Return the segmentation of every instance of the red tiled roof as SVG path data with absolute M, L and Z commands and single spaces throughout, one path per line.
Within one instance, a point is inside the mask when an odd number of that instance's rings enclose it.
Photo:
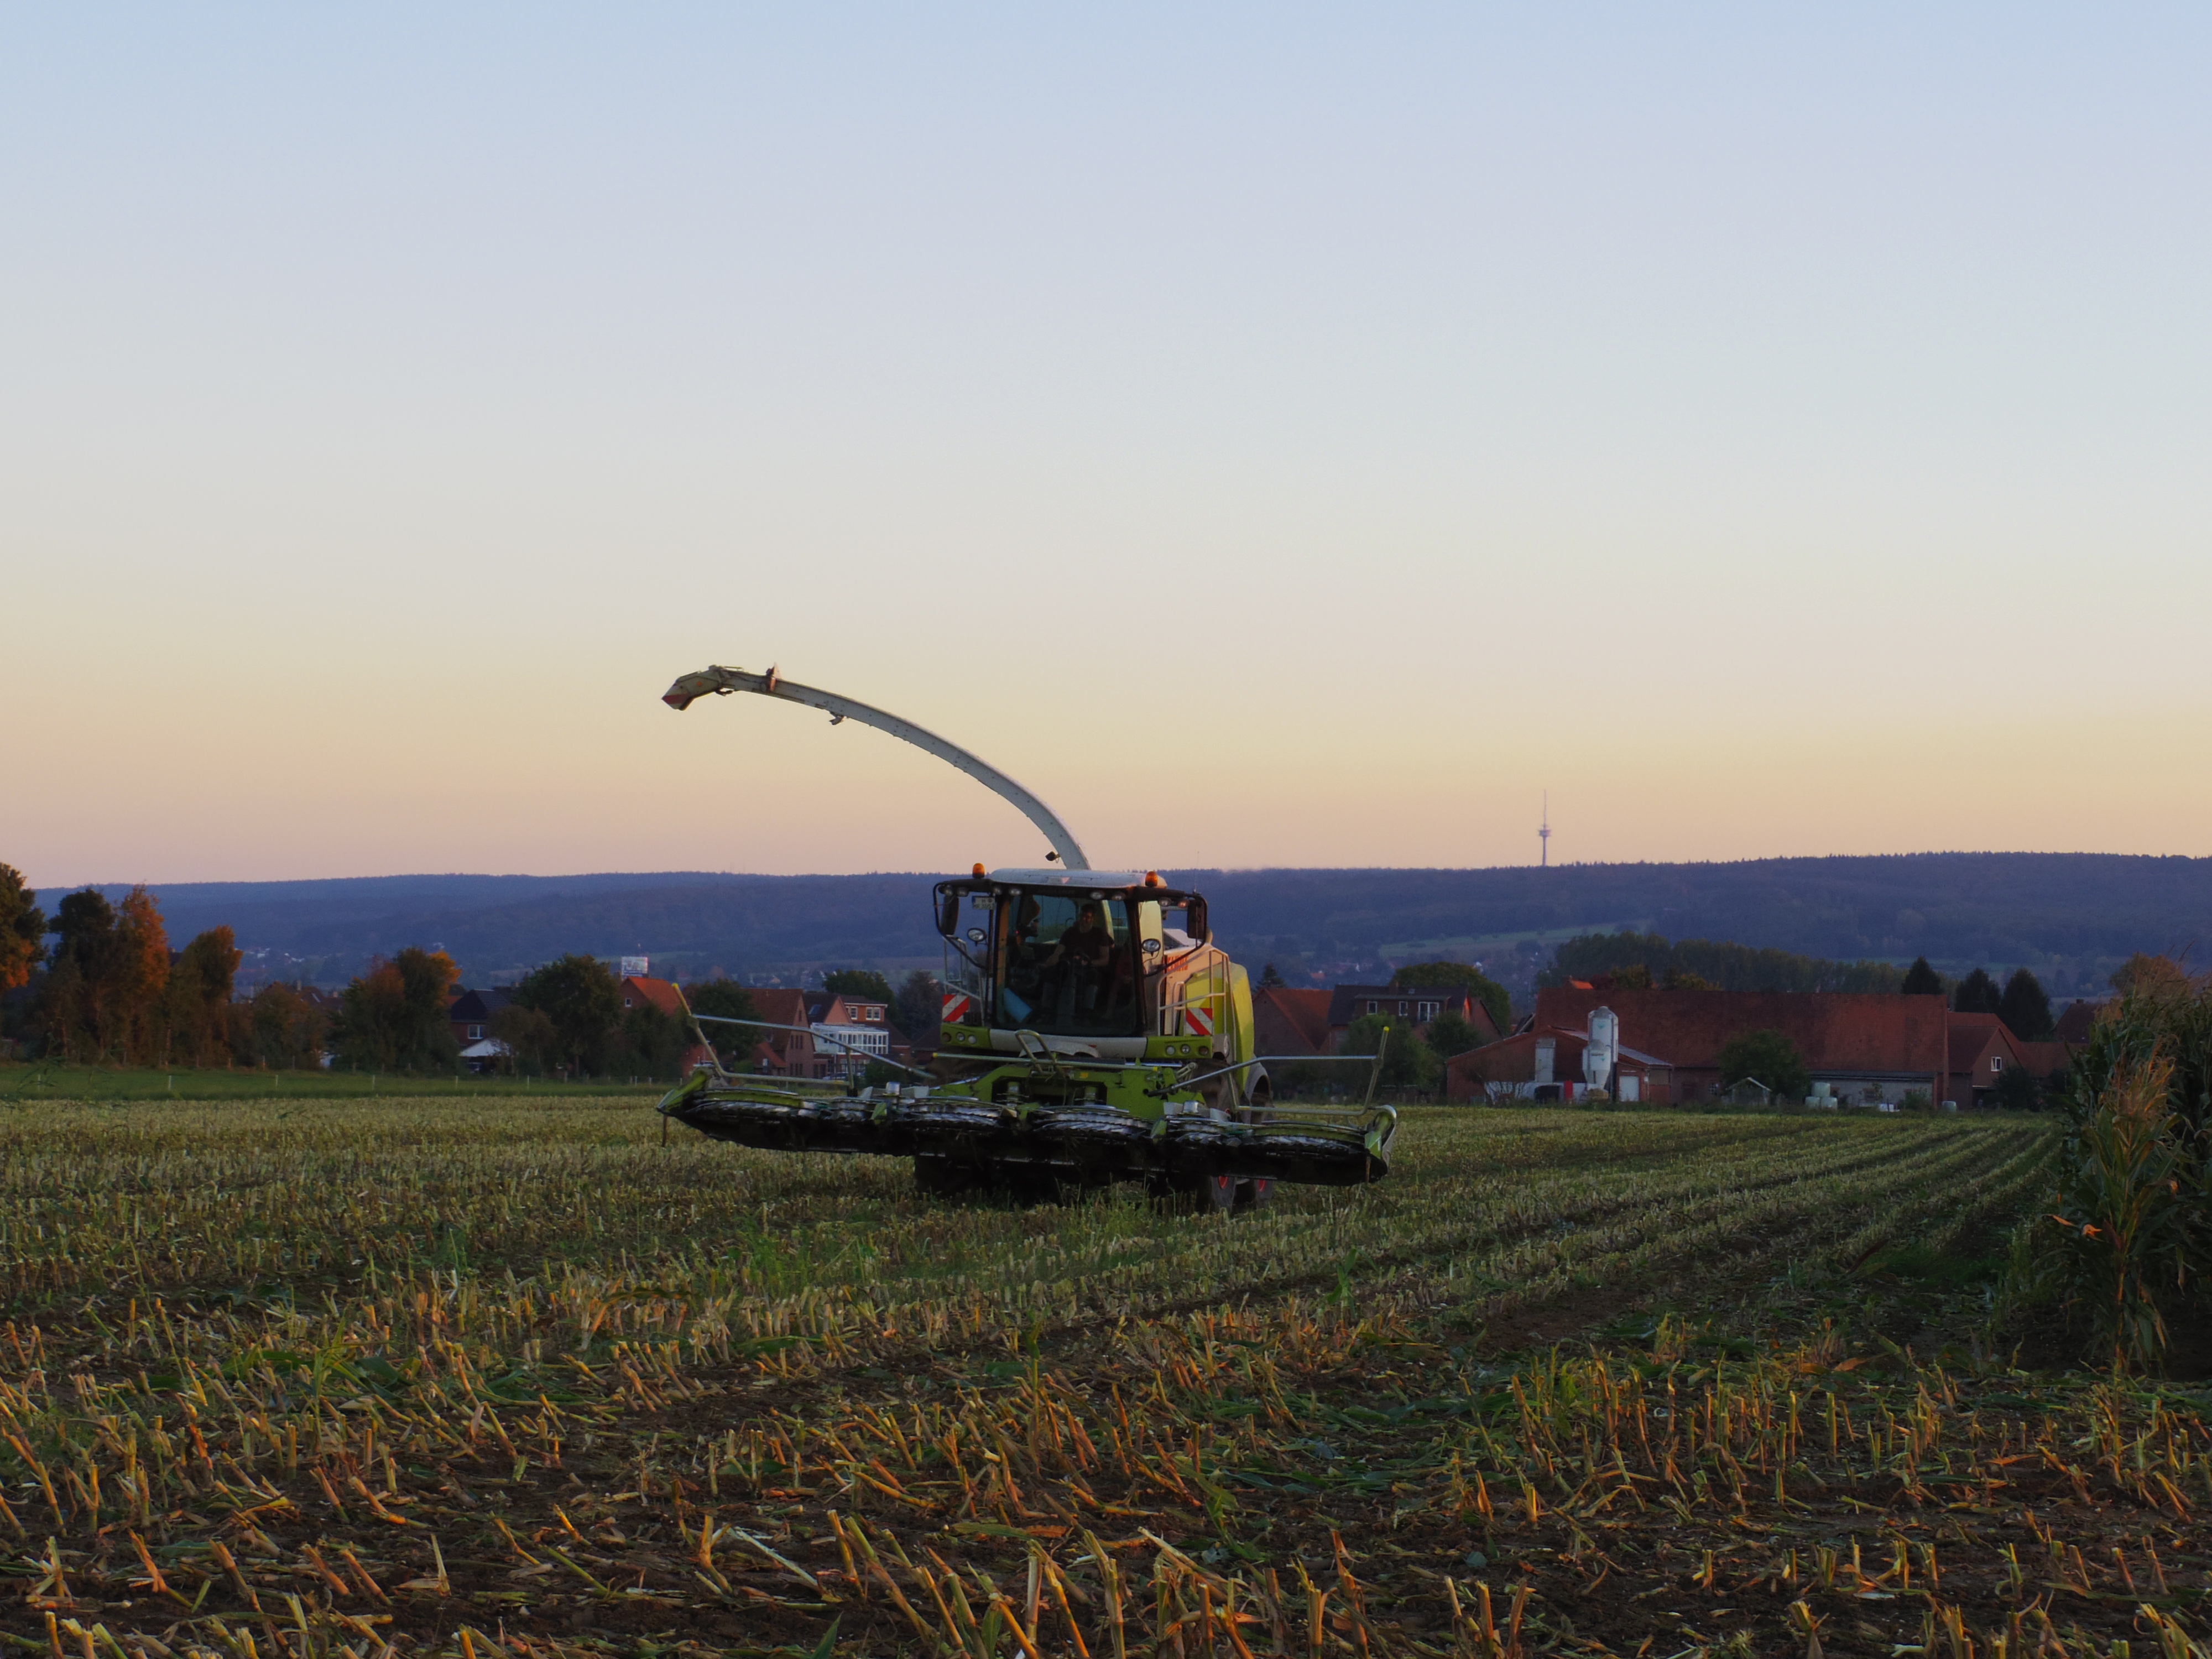
M 1254 990 L 1254 1015 L 1258 1052 L 1264 1054 L 1319 1054 L 1326 1051 L 1330 1036 L 1330 1008 L 1333 994 L 1329 990 L 1287 988 L 1262 988 Z
M 2072 1045 L 2088 1042 L 2096 1017 L 2107 1004 L 2087 1000 L 2072 1002 L 2057 1019 L 2055 1036 L 2057 1041 Z
M 762 1019 L 782 1024 L 803 1026 L 808 1024 L 809 994 L 798 989 L 755 988 L 750 994 L 758 1017 Z
M 1586 1030 L 1590 1010 L 1604 1005 L 1619 1016 L 1620 1043 L 1689 1069 L 1717 1068 L 1721 1048 L 1733 1037 L 1755 1030 L 1775 1030 L 1789 1037 L 1814 1071 L 1869 1073 L 1948 1070 L 1949 1011 L 1941 995 L 1615 989 L 1603 993 L 1572 986 L 1539 990 L 1535 1026 Z
M 681 1017 L 682 1004 L 675 986 L 666 980 L 641 976 L 628 976 L 621 981 L 626 1007 L 632 999 L 653 1006 L 668 1015 Z
M 2047 1078 L 2055 1073 L 2063 1073 L 2070 1069 L 2073 1050 L 2067 1043 L 2058 1042 L 2019 1042 L 2015 1044 L 2020 1063 L 2039 1079 Z
M 1953 1012 L 1950 1017 L 1948 1044 L 1949 1069 L 1954 1072 L 1972 1072 L 1978 1069 L 1977 1062 L 1998 1038 L 2010 1038 L 1998 1017 L 1993 1014 Z

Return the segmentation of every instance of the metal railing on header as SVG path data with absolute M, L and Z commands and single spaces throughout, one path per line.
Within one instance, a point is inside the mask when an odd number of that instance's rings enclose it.
M 1391 1030 L 1387 1024 L 1382 1031 L 1375 1055 L 1258 1055 L 1185 1080 L 1184 1086 L 1189 1087 L 1267 1063 L 1291 1065 L 1369 1062 L 1370 1072 L 1362 1109 L 1371 1107 Z M 828 1035 L 813 1026 L 700 1014 L 691 1011 L 686 1002 L 684 1010 L 695 1024 L 713 1023 L 807 1035 L 815 1041 L 832 1042 L 848 1054 L 856 1054 L 915 1077 L 936 1080 L 935 1073 L 897 1061 Z M 1157 1061 L 1082 1060 L 1085 1067 L 1133 1068 L 1158 1065 Z M 715 1052 L 702 1030 L 697 1033 L 711 1055 Z M 717 1055 L 714 1067 L 725 1076 L 734 1076 L 720 1065 Z M 1046 1063 L 1056 1066 L 1062 1063 L 1057 1057 Z M 1024 1031 L 1017 1036 L 1037 1036 L 1036 1033 Z M 1035 1060 L 1036 1057 L 1025 1052 L 1024 1056 Z
M 1187 1080 L 1184 1086 L 1194 1087 L 1202 1083 L 1267 1063 L 1290 1065 L 1370 1062 L 1370 1073 L 1362 1109 L 1371 1107 L 1391 1030 L 1386 1025 L 1382 1030 L 1375 1055 L 1340 1054 L 1299 1056 L 1294 1055 L 1255 1056 L 1249 1060 L 1231 1065 Z M 1275 1110 L 1293 1110 L 1298 1108 L 1285 1106 L 1270 1108 Z
M 686 1004 L 686 1010 L 696 1024 L 701 1022 L 722 1024 L 807 1035 L 817 1042 L 829 1042 L 848 1054 L 855 1054 L 916 1077 L 933 1079 L 933 1073 L 890 1059 L 886 1056 L 829 1035 L 812 1026 L 800 1026 L 775 1022 L 700 1014 L 690 1011 Z M 699 1034 L 702 1042 L 713 1053 L 713 1046 L 702 1030 Z M 717 1057 L 717 1070 L 726 1070 L 720 1066 Z

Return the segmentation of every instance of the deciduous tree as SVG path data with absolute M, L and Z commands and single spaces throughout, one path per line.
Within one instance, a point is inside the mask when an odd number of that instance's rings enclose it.
M 35 903 L 36 893 L 25 886 L 21 873 L 10 866 L 0 863 L 0 994 L 24 988 L 43 956 L 46 921 L 43 912 Z
M 607 966 L 591 956 L 569 953 L 534 970 L 517 986 L 514 1000 L 545 1014 L 556 1030 L 556 1052 L 562 1063 L 580 1073 L 603 1071 L 610 1045 L 623 1017 L 618 981 Z
M 683 988 L 686 1000 L 695 1012 L 724 1020 L 751 1020 L 759 1018 L 759 1009 L 748 991 L 734 979 L 717 978 Z M 706 1023 L 700 1027 L 724 1067 L 733 1071 L 749 1068 L 754 1047 L 770 1034 L 763 1028 Z
M 826 991 L 862 1000 L 891 1004 L 896 1000 L 891 988 L 883 975 L 872 970 L 854 969 L 835 970 L 824 975 L 823 987 Z
M 1408 1028 L 1378 1015 L 1364 1015 L 1349 1024 L 1339 1052 L 1347 1054 L 1382 1054 L 1380 1084 L 1389 1086 L 1407 1086 L 1423 1090 L 1431 1088 L 1442 1069 L 1437 1054 Z M 1355 1091 L 1365 1088 L 1366 1075 L 1354 1067 L 1344 1067 Z M 1389 1032 L 1387 1046 L 1382 1045 L 1385 1029 Z
M 1686 939 L 1672 942 L 1660 934 L 1622 931 L 1576 936 L 1556 947 L 1553 965 L 1539 975 L 1539 986 L 1557 987 L 1577 979 L 1588 981 L 1643 967 L 1661 982 L 1678 972 L 1690 972 L 1709 981 L 1710 988 L 1732 990 L 1885 993 L 1899 988 L 1899 971 L 1889 963 L 1832 961 L 1771 948 L 1757 948 L 1726 941 Z
M 1743 1080 L 1753 1080 L 1769 1089 L 1778 1098 L 1800 1100 L 1812 1090 L 1809 1073 L 1799 1049 L 1785 1034 L 1772 1029 L 1740 1033 L 1723 1045 L 1717 1058 L 1724 1089 Z
M 229 926 L 220 926 L 195 936 L 185 946 L 171 969 L 163 996 L 162 1018 L 167 1048 L 167 1061 L 199 1066 L 228 1057 L 228 1011 L 234 995 L 235 974 L 241 957 Z
M 1446 1011 L 1429 1024 L 1425 1041 L 1439 1060 L 1448 1060 L 1456 1055 L 1483 1046 L 1488 1039 L 1477 1025 L 1455 1012 Z
M 641 1001 L 623 1013 L 620 1033 L 622 1054 L 625 1065 L 638 1074 L 656 1079 L 672 1078 L 680 1066 L 683 1055 L 693 1042 L 690 1021 L 665 1012 L 651 1001 Z
M 116 923 L 116 981 L 112 994 L 118 1030 L 116 1046 L 124 1056 L 137 1064 L 151 1064 L 165 1046 L 159 1012 L 170 971 L 170 949 L 165 925 L 155 900 L 143 885 L 135 886 L 119 906 Z
M 2136 952 L 2109 978 L 2112 988 L 2124 996 L 2139 992 L 2154 994 L 2189 993 L 2192 983 L 2187 971 L 2177 962 L 2166 955 Z
M 274 983 L 260 988 L 246 1006 L 242 1032 L 250 1058 L 255 1063 L 276 1068 L 298 1069 L 318 1064 L 328 1022 L 324 1012 L 291 987 Z
M 459 977 L 456 966 L 446 953 L 408 946 L 389 961 L 379 959 L 346 987 L 331 1035 L 336 1054 L 356 1068 L 406 1072 L 452 1069 L 458 1061 L 458 1047 L 447 1017 L 451 988 Z
M 488 1026 L 489 1035 L 509 1049 L 507 1063 L 510 1071 L 542 1073 L 552 1064 L 558 1051 L 558 1035 L 550 1018 L 534 1009 L 512 1003 L 495 1012 Z

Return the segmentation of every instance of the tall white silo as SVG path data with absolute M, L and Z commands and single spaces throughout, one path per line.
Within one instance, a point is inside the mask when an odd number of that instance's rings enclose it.
M 1584 1080 L 1589 1088 L 1609 1088 L 1617 1060 L 1618 1046 L 1618 1018 L 1608 1007 L 1600 1006 L 1592 1011 L 1589 1021 L 1588 1039 L 1583 1055 Z

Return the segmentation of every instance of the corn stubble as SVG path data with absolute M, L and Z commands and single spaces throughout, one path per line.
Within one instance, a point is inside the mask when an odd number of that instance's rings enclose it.
M 2047 1174 L 2051 1140 L 2036 1126 L 1488 1111 L 1413 1115 L 1389 1183 L 1359 1194 L 1297 1193 L 1235 1220 L 1168 1216 L 1127 1198 L 1032 1210 L 924 1201 L 896 1165 L 749 1153 L 685 1137 L 662 1147 L 649 1115 L 599 1102 L 44 1109 L 7 1127 L 0 1183 L 0 1537 L 10 1576 L 0 1639 L 58 1656 L 700 1653 L 1152 1656 L 1850 1652 L 2202 1654 L 2212 1438 L 2189 1395 L 2110 1381 L 2033 1378 L 1968 1353 L 1954 1364 L 1824 1328 L 1759 1335 L 1634 1310 L 1721 1295 L 1757 1303 L 1809 1279 L 1867 1292 L 1855 1270 L 1887 1248 L 1946 1250 L 2005 1230 Z

